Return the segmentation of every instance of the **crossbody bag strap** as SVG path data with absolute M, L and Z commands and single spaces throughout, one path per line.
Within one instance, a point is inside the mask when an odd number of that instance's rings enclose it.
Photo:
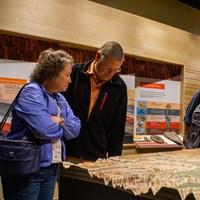
M 15 98 L 8 109 L 2 120 L 0 124 L 0 132 L 2 130 L 7 120 L 7 118 L 8 118 L 13 107 L 15 102 L 18 98 L 21 92 L 25 86 L 29 84 L 30 83 L 26 83 L 26 84 L 22 86 L 22 87 L 17 94 Z

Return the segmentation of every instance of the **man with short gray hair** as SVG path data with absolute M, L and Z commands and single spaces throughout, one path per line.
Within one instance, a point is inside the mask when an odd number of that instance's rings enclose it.
M 124 54 L 121 45 L 115 42 L 106 42 L 96 53 L 94 60 L 91 60 L 83 63 L 75 64 L 73 67 L 71 76 L 72 82 L 69 86 L 68 90 L 63 94 L 69 103 L 74 113 L 81 121 L 82 126 L 80 134 L 78 138 L 68 141 L 66 145 L 68 155 L 81 159 L 91 160 L 95 160 L 99 158 L 104 158 L 112 156 L 117 156 L 121 155 L 122 151 L 125 128 L 127 101 L 127 88 L 125 83 L 118 74 L 121 70 L 121 66 L 124 60 Z

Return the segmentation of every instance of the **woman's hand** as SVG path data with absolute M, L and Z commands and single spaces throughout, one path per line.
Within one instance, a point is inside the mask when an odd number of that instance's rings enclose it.
M 60 116 L 51 116 L 52 121 L 53 121 L 58 124 L 59 124 L 60 120 Z
M 58 126 L 64 126 L 65 122 L 65 119 L 59 116 L 51 116 L 52 120 L 56 123 L 60 125 Z

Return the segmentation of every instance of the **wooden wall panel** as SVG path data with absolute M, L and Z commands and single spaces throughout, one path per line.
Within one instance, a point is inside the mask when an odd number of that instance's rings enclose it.
M 184 81 L 185 85 L 184 83 L 185 93 L 184 92 L 185 99 L 184 110 L 186 110 L 187 106 L 190 101 L 192 97 L 200 88 L 200 67 L 195 67 L 185 66 L 185 74 Z M 200 63 L 199 64 L 200 66 Z
M 140 56 L 173 63 L 194 66 L 198 64 L 200 60 L 200 48 L 199 50 L 200 41 L 199 37 L 172 27 L 125 12 L 93 2 L 85 0 L 42 0 L 44 1 L 36 0 L 23 0 L 19 1 L 15 0 L 0 0 L 0 30 L 9 31 L 22 34 L 69 43 L 87 46 L 96 48 L 102 45 L 105 41 L 114 40 L 122 44 L 126 53 L 131 55 Z

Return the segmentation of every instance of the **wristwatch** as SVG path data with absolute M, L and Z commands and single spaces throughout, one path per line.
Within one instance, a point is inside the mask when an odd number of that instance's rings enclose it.
M 63 126 L 65 123 L 65 119 L 61 117 L 60 116 L 59 125 L 59 126 Z

